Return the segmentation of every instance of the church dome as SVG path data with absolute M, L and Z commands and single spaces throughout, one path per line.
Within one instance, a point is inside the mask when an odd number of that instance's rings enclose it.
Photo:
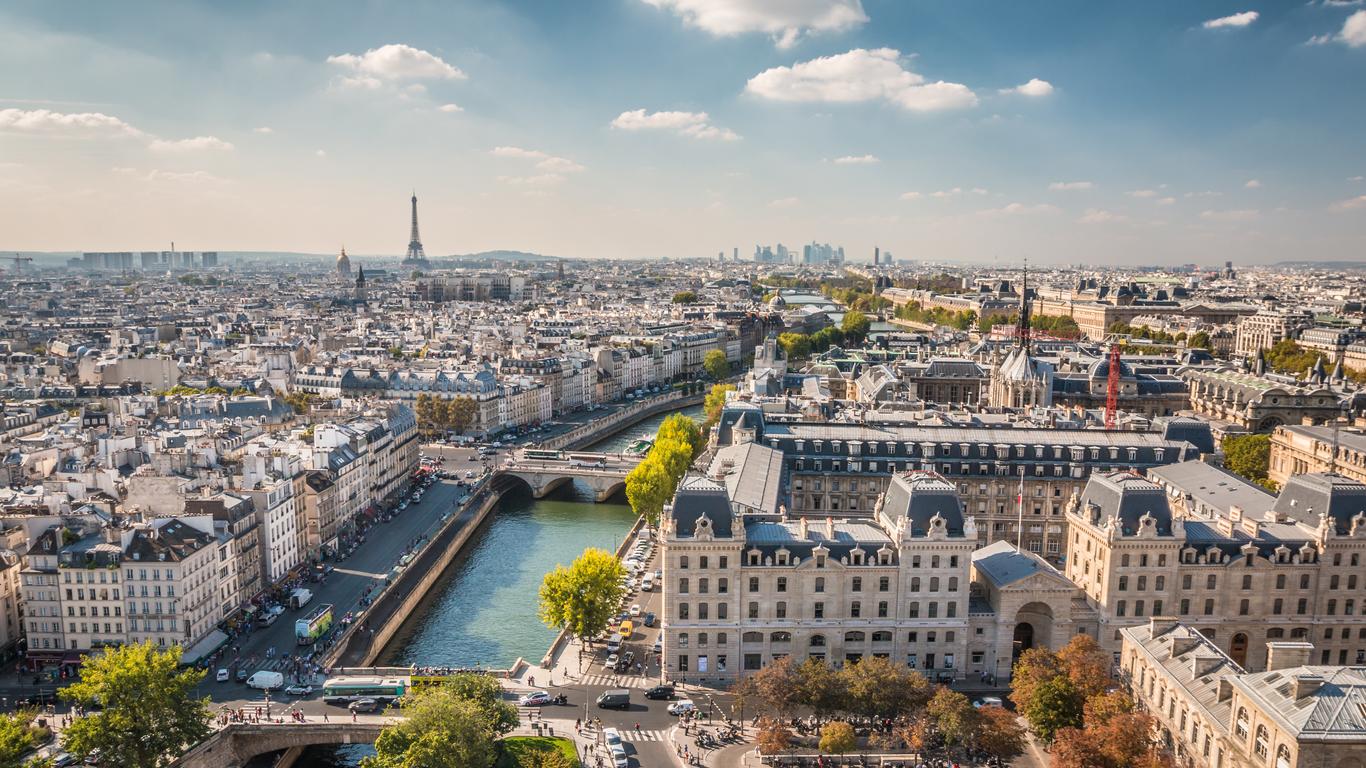
M 344 248 L 342 248 L 340 253 L 336 260 L 335 269 L 340 274 L 350 274 L 351 270 L 351 265 L 350 260 Z
M 1098 378 L 1108 378 L 1110 366 L 1110 359 L 1108 355 L 1093 363 L 1088 369 L 1088 376 L 1093 379 Z M 1128 378 L 1134 375 L 1132 368 L 1121 359 L 1120 364 L 1119 374 L 1121 378 Z

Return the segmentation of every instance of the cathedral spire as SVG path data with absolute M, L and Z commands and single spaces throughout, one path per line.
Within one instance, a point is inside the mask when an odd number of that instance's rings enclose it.
M 1028 263 L 1026 258 L 1024 262 L 1022 286 L 1020 296 L 1020 307 L 1018 327 L 1018 333 L 1022 348 L 1027 355 L 1030 351 L 1030 339 L 1031 335 L 1030 320 L 1030 301 L 1028 293 Z

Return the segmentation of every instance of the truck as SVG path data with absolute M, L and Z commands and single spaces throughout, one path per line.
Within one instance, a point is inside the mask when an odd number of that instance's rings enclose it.
M 270 690 L 282 687 L 284 683 L 284 677 L 283 673 L 274 671 L 261 670 L 253 674 L 246 682 L 249 687 L 265 690 Z
M 291 591 L 289 598 L 290 605 L 294 608 L 302 608 L 308 604 L 313 598 L 313 593 L 309 589 L 300 587 Z
M 305 617 L 296 620 L 296 640 L 298 645 L 311 645 L 331 628 L 334 617 L 332 604 L 324 604 Z

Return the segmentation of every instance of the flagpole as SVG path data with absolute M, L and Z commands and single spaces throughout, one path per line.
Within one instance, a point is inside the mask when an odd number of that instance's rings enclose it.
M 1019 488 L 1017 496 L 1017 513 L 1018 517 L 1017 528 L 1017 550 L 1022 551 L 1023 519 L 1024 519 L 1023 512 L 1024 474 L 1024 467 L 1021 465 L 1020 474 Z

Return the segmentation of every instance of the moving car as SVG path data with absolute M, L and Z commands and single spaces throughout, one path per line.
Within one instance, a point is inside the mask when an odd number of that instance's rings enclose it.
M 653 627 L 656 622 L 656 614 L 651 612 L 646 614 L 643 620 L 643 625 L 646 627 Z
M 656 640 L 652 648 L 652 651 L 657 654 L 662 652 L 662 636 L 657 636 Z
M 519 706 L 543 706 L 549 704 L 552 698 L 548 691 L 533 691 L 519 698 L 518 703 Z
M 632 604 L 629 610 L 629 613 L 632 618 L 639 617 L 642 613 L 642 608 L 640 604 Z
M 291 685 L 284 690 L 286 694 L 294 696 L 307 696 L 311 694 L 313 690 L 311 686 L 303 685 Z
M 216 673 L 216 682 L 228 682 L 231 678 L 229 670 L 225 668 L 219 668 Z
M 363 713 L 375 712 L 381 708 L 381 704 L 376 699 L 367 697 L 353 701 L 348 705 L 348 709 L 354 712 Z
M 615 669 L 619 661 L 619 657 L 617 653 L 610 653 L 604 662 L 604 668 L 611 669 Z
M 644 695 L 648 699 L 672 699 L 675 694 L 675 689 L 673 685 L 657 685 L 647 690 Z
M 630 693 L 629 689 L 614 689 L 605 691 L 597 698 L 596 703 L 599 708 L 609 708 L 630 709 Z
M 619 729 L 609 727 L 603 730 L 604 741 L 610 748 L 622 744 L 623 742 Z
M 972 702 L 974 707 L 979 709 L 987 706 L 1004 707 L 1004 702 L 1000 697 L 992 696 L 982 696 Z
M 697 708 L 693 701 L 685 698 L 672 703 L 668 706 L 667 710 L 669 714 L 678 716 L 697 711 Z
M 622 744 L 611 748 L 611 754 L 613 762 L 613 768 L 629 768 L 629 759 Z
M 269 690 L 283 687 L 284 683 L 284 677 L 282 673 L 268 670 L 261 670 L 251 675 L 247 682 L 249 687 L 265 690 Z

